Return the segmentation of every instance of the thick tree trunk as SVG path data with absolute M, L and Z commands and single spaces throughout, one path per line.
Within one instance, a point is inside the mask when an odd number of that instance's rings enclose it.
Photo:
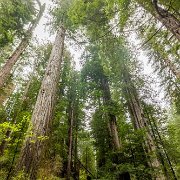
M 109 114 L 110 120 L 110 126 L 113 142 L 114 146 L 115 144 L 115 149 L 118 149 L 116 150 L 120 149 L 121 146 L 120 141 L 118 134 L 117 126 L 116 119 L 115 115 L 111 114 Z
M 170 159 L 167 152 L 160 134 L 156 123 L 154 118 L 151 113 L 152 112 L 150 112 L 146 110 L 145 111 L 149 121 L 150 126 L 151 124 L 152 133 L 153 131 L 153 136 L 155 139 L 159 139 L 155 141 L 159 142 L 157 141 L 159 141 L 160 145 L 161 143 L 162 149 L 164 152 L 164 154 L 166 158 L 170 169 L 174 178 L 174 180 L 177 180 L 177 178 L 174 170 Z M 158 151 L 160 152 L 158 152 L 160 157 L 161 162 L 162 160 L 162 166 L 163 164 L 164 171 L 166 175 L 167 179 L 170 179 L 168 172 L 168 170 L 166 168 L 163 156 L 160 150 L 160 148 L 157 142 Z M 156 136 L 155 134 L 157 134 L 157 138 Z
M 131 81 L 130 76 L 128 72 L 124 72 L 125 91 L 128 107 L 132 120 L 135 129 L 145 129 L 146 131 L 146 136 L 144 142 L 144 148 L 146 151 L 146 152 L 150 154 L 154 153 L 156 155 L 150 159 L 149 164 L 151 166 L 155 169 L 159 169 L 161 168 L 161 164 L 158 159 L 156 154 L 157 152 L 154 140 L 152 136 L 152 134 L 148 126 L 147 121 L 145 118 L 144 113 L 141 107 L 141 106 L 136 89 L 135 88 Z M 158 180 L 162 180 L 166 179 L 162 173 L 159 173 L 156 178 Z
M 146 123 L 146 119 L 144 119 L 142 110 L 135 98 L 130 97 L 132 98 L 132 99 L 128 101 L 128 106 L 131 116 L 133 120 L 134 128 L 137 129 L 146 129 L 146 134 L 144 148 L 145 149 L 147 153 L 152 154 L 152 153 L 156 154 L 156 147 L 154 143 L 154 141 L 148 127 Z M 156 155 L 154 156 L 156 157 L 152 157 L 149 162 L 149 165 L 156 169 L 160 168 L 161 165 Z M 162 175 L 160 176 L 158 175 L 156 179 L 160 180 L 165 179 Z
M 116 150 L 120 149 L 121 146 L 120 141 L 118 134 L 117 126 L 116 117 L 112 112 L 108 111 L 107 115 L 109 119 L 109 125 L 110 135 L 112 138 L 112 142 Z M 104 75 L 102 75 L 101 83 L 101 87 L 103 92 L 103 101 L 105 106 L 112 106 L 112 101 L 110 91 L 108 80 L 106 76 Z M 109 110 L 109 107 L 108 108 Z
M 118 150 L 122 147 L 119 136 L 118 137 L 117 122 L 116 117 L 111 110 L 111 107 L 113 111 L 113 102 L 111 96 L 109 84 L 107 77 L 102 73 L 101 76 L 101 87 L 103 94 L 103 103 L 106 107 L 108 109 L 107 116 L 109 119 L 108 127 L 109 131 L 109 134 L 112 140 L 111 144 L 113 144 L 113 146 L 114 150 Z M 117 174 L 119 175 L 115 178 L 118 180 L 130 180 L 130 176 L 129 172 L 127 172 L 123 174 Z M 103 72 L 103 70 L 101 71 Z
M 68 116 L 69 114 L 68 122 L 69 120 L 69 130 L 68 134 L 69 136 L 68 151 L 68 155 L 67 170 L 67 178 L 65 179 L 70 180 L 71 175 L 71 171 L 72 157 L 72 151 L 73 135 L 73 129 L 74 117 L 74 113 L 72 105 L 72 103 L 70 103 L 69 108 L 68 112 L 69 110 Z
M 180 21 L 172 14 L 167 10 L 163 9 L 162 7 L 158 6 L 157 1 L 158 0 L 153 0 L 153 4 L 156 11 L 156 12 L 152 14 L 156 17 L 154 18 L 156 18 L 172 33 L 179 41 L 180 39 Z
M 48 63 L 46 71 L 39 92 L 29 127 L 29 132 L 32 136 L 27 136 L 24 143 L 24 147 L 22 149 L 17 170 L 21 170 L 23 169 L 25 173 L 27 173 L 31 180 L 35 180 L 37 175 L 38 166 L 41 159 L 44 148 L 44 141 L 43 137 L 47 136 L 51 123 L 53 111 L 55 105 L 56 95 L 59 79 L 64 46 L 65 30 L 62 25 L 58 30 Z
M 10 73 L 13 68 L 13 67 L 18 60 L 20 56 L 24 51 L 28 45 L 30 39 L 31 39 L 33 31 L 36 27 L 39 22 L 39 21 L 41 18 L 45 9 L 45 4 L 42 6 L 40 6 L 40 10 L 35 21 L 30 27 L 26 34 L 26 35 L 22 40 L 19 45 L 15 50 L 13 53 L 8 59 L 4 66 L 1 68 L 0 73 L 0 89 L 4 86 L 7 79 L 10 75 Z

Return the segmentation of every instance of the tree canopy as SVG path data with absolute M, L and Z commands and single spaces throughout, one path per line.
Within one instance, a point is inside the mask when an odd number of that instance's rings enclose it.
M 4 180 L 16 179 L 29 180 L 43 179 L 54 180 L 58 179 L 75 180 L 105 179 L 130 180 L 176 180 L 180 178 L 180 139 L 179 135 L 180 127 L 180 74 L 179 51 L 180 30 L 179 1 L 151 0 L 63 0 L 47 1 L 48 6 L 41 3 L 46 1 L 34 0 L 29 1 L 21 0 L 0 0 L 0 7 L 0 60 L 1 66 L 0 77 L 0 177 Z M 47 34 L 43 42 L 40 40 L 44 26 Z M 33 34 L 37 33 L 36 28 L 40 28 L 41 32 L 34 38 Z

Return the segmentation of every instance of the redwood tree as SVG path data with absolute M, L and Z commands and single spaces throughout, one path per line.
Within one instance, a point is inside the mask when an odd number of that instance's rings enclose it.
M 31 133 L 31 136 L 27 136 L 25 140 L 24 145 L 22 149 L 18 166 L 18 170 L 24 169 L 24 172 L 28 174 L 27 176 L 31 179 L 36 179 L 38 166 L 43 154 L 44 147 L 44 143 L 45 139 L 48 134 L 50 126 L 56 99 L 56 95 L 57 87 L 59 81 L 61 66 L 63 55 L 64 44 L 65 32 L 65 28 L 61 25 L 58 30 L 50 57 L 48 62 L 46 71 L 39 92 L 29 127 L 29 133 Z
M 38 0 L 37 0 L 40 9 L 38 14 L 36 18 L 32 24 L 30 26 L 26 33 L 24 38 L 23 38 L 18 46 L 12 54 L 7 60 L 2 68 L 1 67 L 0 74 L 0 89 L 4 86 L 7 80 L 10 75 L 11 71 L 21 55 L 24 51 L 28 45 L 30 40 L 32 37 L 33 32 L 37 25 L 38 25 L 39 21 L 41 18 L 45 9 L 45 4 L 41 6 L 41 5 Z

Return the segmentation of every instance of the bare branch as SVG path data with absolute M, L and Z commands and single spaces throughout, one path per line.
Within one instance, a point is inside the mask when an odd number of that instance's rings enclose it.
M 161 26 L 150 38 L 141 45 L 138 49 L 139 50 L 152 39 L 161 29 L 164 25 L 161 25 Z
M 36 0 L 37 3 L 39 7 L 40 10 L 42 6 L 40 1 L 38 0 Z

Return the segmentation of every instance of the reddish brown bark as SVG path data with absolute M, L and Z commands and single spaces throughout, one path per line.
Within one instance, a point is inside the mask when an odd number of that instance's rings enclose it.
M 156 150 L 157 152 L 156 146 L 154 140 L 152 136 L 152 133 L 150 129 L 146 119 L 144 115 L 143 109 L 142 109 L 140 101 L 138 97 L 137 91 L 134 86 L 131 80 L 130 75 L 125 69 L 124 75 L 125 89 L 125 91 L 129 112 L 131 116 L 133 125 L 134 125 L 134 129 L 145 129 L 146 133 L 146 135 L 144 139 L 144 144 L 143 146 L 145 150 L 148 154 L 154 154 L 154 158 L 153 156 L 148 163 L 149 163 L 149 166 L 155 169 L 159 169 L 161 171 L 161 164 L 158 158 L 157 157 Z M 162 180 L 166 179 L 163 173 L 161 172 L 156 177 L 157 180 Z
M 113 112 L 114 104 L 113 106 L 113 101 L 112 101 L 110 89 L 108 79 L 103 72 L 103 68 L 102 67 L 101 82 L 101 87 L 103 94 L 103 102 L 104 106 L 108 109 L 106 115 L 107 113 L 108 120 L 109 120 L 108 124 L 109 134 L 111 138 L 112 142 L 109 142 L 113 145 L 112 148 L 116 151 L 120 150 L 120 149 L 122 146 L 120 139 L 118 135 L 118 131 L 117 124 L 116 116 Z M 129 172 L 124 173 L 118 174 L 117 179 L 125 179 L 130 180 L 130 176 Z M 112 107 L 112 111 L 111 109 Z
M 109 123 L 108 126 L 109 124 L 110 135 L 112 139 L 113 144 L 116 150 L 120 149 L 121 146 L 120 141 L 118 134 L 117 126 L 116 117 L 112 112 L 108 111 L 107 115 L 109 119 Z M 103 93 L 103 99 L 104 105 L 108 107 L 109 108 L 108 106 L 112 106 L 112 101 L 110 91 L 109 85 L 107 77 L 103 74 L 102 73 L 101 82 L 101 86 Z
M 180 39 L 180 21 L 172 14 L 167 10 L 164 9 L 157 4 L 157 0 L 153 0 L 153 4 L 156 12 L 154 13 L 153 13 L 155 17 L 156 18 L 173 34 L 179 41 Z
M 42 6 L 40 6 L 40 10 L 35 21 L 30 27 L 28 31 L 27 30 L 26 35 L 22 40 L 11 56 L 8 59 L 4 66 L 1 68 L 0 73 L 0 89 L 4 86 L 7 80 L 10 75 L 11 71 L 21 55 L 24 51 L 28 45 L 29 44 L 29 40 L 31 39 L 33 31 L 36 27 L 39 22 L 39 21 L 41 18 L 45 9 L 45 4 Z
M 26 137 L 21 153 L 17 170 L 24 170 L 28 177 L 33 180 L 36 179 L 38 167 L 42 157 L 45 147 L 44 149 L 45 140 L 41 139 L 46 136 L 47 136 L 50 128 L 53 112 L 53 110 L 55 105 L 57 89 L 60 76 L 60 72 L 62 60 L 64 46 L 65 30 L 62 25 L 58 30 L 48 63 L 47 67 L 41 86 L 34 109 L 29 128 L 29 132 L 33 135 Z
M 137 1 L 140 5 L 156 19 L 162 23 L 162 25 L 144 44 L 143 42 L 143 46 L 149 42 L 159 31 L 164 26 L 166 27 L 168 31 L 172 33 L 179 41 L 180 39 L 180 22 L 174 15 L 169 12 L 169 10 L 164 9 L 157 4 L 157 0 L 150 0 L 147 3 L 142 1 L 137 0 Z M 171 60 L 167 57 L 163 57 L 165 56 L 161 53 L 160 52 L 161 59 L 163 66 L 168 67 L 170 71 L 171 71 L 178 80 L 180 77 L 180 71 L 176 65 L 171 62 Z M 156 49 L 154 45 L 156 45 L 156 43 L 154 44 L 152 44 L 152 48 Z

